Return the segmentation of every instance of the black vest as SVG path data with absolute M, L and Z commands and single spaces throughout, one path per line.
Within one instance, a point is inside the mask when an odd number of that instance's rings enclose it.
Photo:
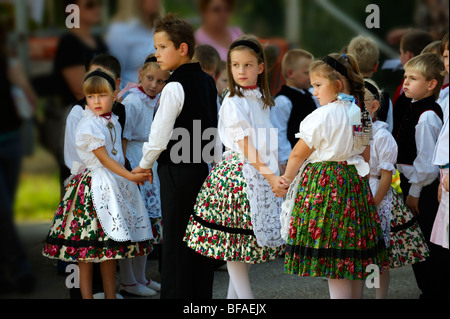
M 174 132 L 166 150 L 162 152 L 158 160 L 158 165 L 199 164 L 204 164 L 206 159 L 203 154 L 204 150 L 207 152 L 207 156 L 214 157 L 214 148 L 211 148 L 217 135 L 217 89 L 213 78 L 203 72 L 199 63 L 190 63 L 182 65 L 175 70 L 166 83 L 177 82 L 181 84 L 185 94 L 185 98 L 182 110 L 174 125 Z M 205 130 L 215 128 L 215 136 L 211 136 L 208 130 L 208 136 L 203 136 Z M 159 108 L 165 108 L 162 103 Z M 172 149 L 174 154 L 171 157 Z
M 392 134 L 395 138 L 398 135 L 400 128 L 402 122 L 404 118 L 406 113 L 409 109 L 411 105 L 412 99 L 407 97 L 406 97 L 405 93 L 402 93 L 398 98 L 393 106 L 393 130 Z
M 311 95 L 306 89 L 304 94 L 296 90 L 285 85 L 284 84 L 277 96 L 284 95 L 291 101 L 293 106 L 291 114 L 289 120 L 287 130 L 287 135 L 288 139 L 293 149 L 297 143 L 299 139 L 295 138 L 295 135 L 299 132 L 299 128 L 302 121 L 309 115 L 317 109 L 316 105 Z
M 443 119 L 443 114 L 442 109 L 439 104 L 436 103 L 434 95 L 432 96 L 410 104 L 409 108 L 406 112 L 400 126 L 396 140 L 398 145 L 398 156 L 397 163 L 400 164 L 413 165 L 414 162 L 417 156 L 417 147 L 415 139 L 415 134 L 416 132 L 415 128 L 422 114 L 427 111 L 434 111 L 442 121 Z

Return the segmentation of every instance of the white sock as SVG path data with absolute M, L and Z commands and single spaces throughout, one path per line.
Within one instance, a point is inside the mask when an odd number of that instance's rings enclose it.
M 134 275 L 137 281 L 141 284 L 145 285 L 149 282 L 146 278 L 147 255 L 143 256 L 139 256 L 132 259 L 132 266 Z
M 241 262 L 227 262 L 227 267 L 230 278 L 230 283 L 228 293 L 228 299 L 254 299 L 249 279 L 249 274 L 250 264 L 246 264 Z
M 132 262 L 133 258 L 129 258 L 127 259 L 119 260 L 120 276 L 120 283 L 127 286 L 132 285 L 136 285 L 137 281 L 134 275 Z
M 388 294 L 390 279 L 390 274 L 389 270 L 383 270 L 383 272 L 380 276 L 380 288 L 377 288 L 376 291 L 376 299 L 386 299 Z

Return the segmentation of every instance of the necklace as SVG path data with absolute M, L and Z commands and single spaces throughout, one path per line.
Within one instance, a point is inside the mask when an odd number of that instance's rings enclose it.
M 113 146 L 112 153 L 114 156 L 118 154 L 118 151 L 115 149 L 116 137 L 117 139 L 115 126 L 112 122 L 108 122 L 108 124 L 106 125 L 109 130 L 112 142 L 113 142 Z M 112 130 L 114 130 L 114 138 L 113 135 Z

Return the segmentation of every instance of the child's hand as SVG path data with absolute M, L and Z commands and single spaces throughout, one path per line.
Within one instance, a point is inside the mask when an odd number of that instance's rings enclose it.
M 406 206 L 410 209 L 414 216 L 418 217 L 420 213 L 419 210 L 418 206 L 419 202 L 419 198 L 408 195 L 407 199 L 406 200 Z
M 268 181 L 270 182 L 272 189 L 273 193 L 277 196 L 276 197 L 284 198 L 286 195 L 288 191 L 289 187 L 289 184 L 281 177 L 275 176 Z
M 443 182 L 444 188 L 448 193 L 449 191 L 449 174 L 447 174 L 444 178 Z
M 147 179 L 150 183 L 151 185 L 153 182 L 153 174 L 152 169 L 142 169 L 142 168 L 138 166 L 131 172 L 134 174 L 147 174 Z M 141 185 L 143 185 L 142 183 Z

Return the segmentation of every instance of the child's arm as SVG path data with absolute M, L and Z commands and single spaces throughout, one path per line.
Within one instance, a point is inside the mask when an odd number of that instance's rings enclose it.
M 245 156 L 254 167 L 265 177 L 272 187 L 272 191 L 273 190 L 277 196 L 282 197 L 282 193 L 277 190 L 282 185 L 287 188 L 290 185 L 286 185 L 282 179 L 282 178 L 276 175 L 270 169 L 260 158 L 259 153 L 253 145 L 248 136 L 243 139 L 237 142 L 241 150 Z
M 381 177 L 378 189 L 374 197 L 375 205 L 378 207 L 383 199 L 386 195 L 392 183 L 392 172 L 384 170 L 381 170 Z
M 112 172 L 135 183 L 143 185 L 149 178 L 151 174 L 145 173 L 132 173 L 128 171 L 118 163 L 109 156 L 105 147 L 101 147 L 93 151 L 94 155 L 98 158 L 102 165 L 108 169 Z
M 291 153 L 289 158 L 287 168 L 284 177 L 289 184 L 294 180 L 305 160 L 309 158 L 309 157 L 314 151 L 314 147 L 313 149 L 309 148 L 305 141 L 301 139 L 296 145 Z
M 124 138 L 122 140 L 122 146 L 123 150 L 124 158 L 126 158 L 126 154 L 128 142 L 128 140 Z

